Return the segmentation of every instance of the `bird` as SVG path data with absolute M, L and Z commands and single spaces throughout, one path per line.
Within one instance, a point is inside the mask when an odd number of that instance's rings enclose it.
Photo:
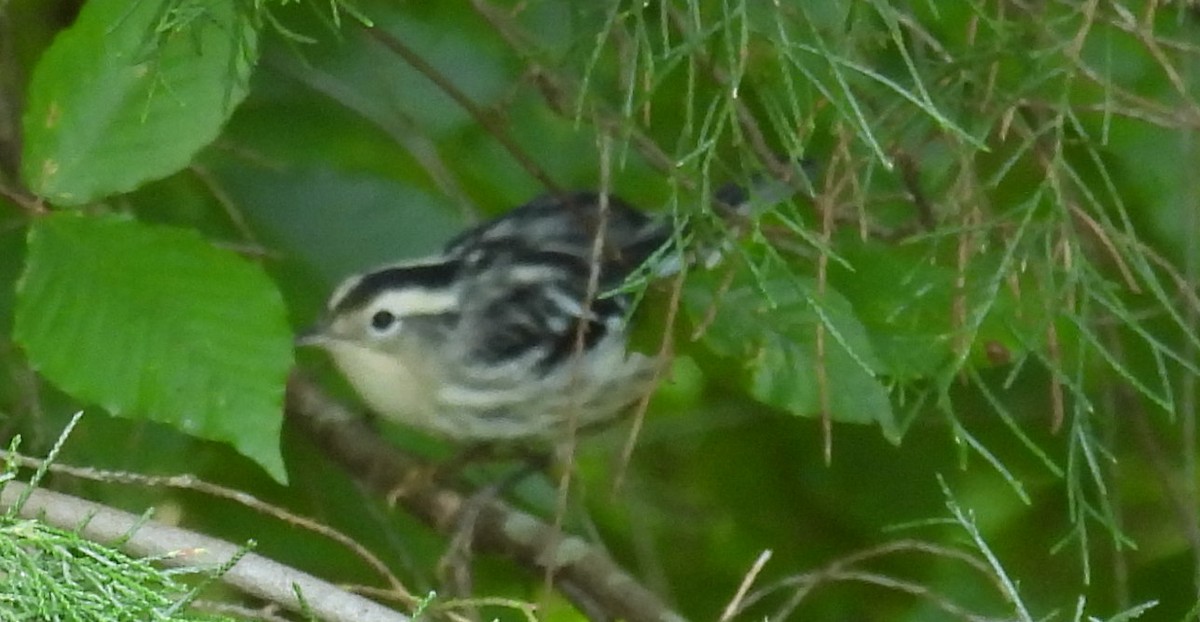
M 664 278 L 695 262 L 711 264 L 726 250 L 720 246 L 701 248 L 685 241 L 690 231 L 665 215 L 650 215 L 613 194 L 587 191 L 546 194 L 462 232 L 430 256 L 380 266 L 346 278 L 331 293 L 320 320 L 296 340 L 299 345 L 322 348 L 372 411 L 386 419 L 462 445 L 500 444 L 538 447 L 557 442 L 575 431 L 600 428 L 612 423 L 652 390 L 661 360 L 629 348 L 629 327 L 635 294 L 621 286 L 634 277 Z M 738 184 L 726 184 L 714 193 L 714 202 L 726 215 L 747 216 L 751 193 Z M 761 193 L 755 184 L 756 203 L 773 202 L 793 192 L 794 182 Z

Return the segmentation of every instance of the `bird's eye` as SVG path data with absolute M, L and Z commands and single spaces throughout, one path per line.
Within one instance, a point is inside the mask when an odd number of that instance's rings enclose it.
M 385 310 L 377 310 L 371 317 L 370 323 L 373 331 L 379 334 L 385 333 L 395 327 L 398 322 L 398 318 L 392 312 Z

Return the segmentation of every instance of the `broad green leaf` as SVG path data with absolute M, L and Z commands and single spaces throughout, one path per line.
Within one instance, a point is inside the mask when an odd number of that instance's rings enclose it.
M 952 316 L 954 303 L 955 275 L 953 270 L 939 265 L 924 255 L 923 249 L 866 243 L 848 239 L 839 248 L 852 270 L 834 264 L 830 272 L 831 282 L 851 300 L 867 330 L 889 376 L 901 381 L 934 377 L 952 358 Z
M 79 400 L 94 403 L 117 415 L 161 421 L 197 437 L 228 443 L 282 481 L 286 477 L 279 451 L 283 390 L 292 361 L 290 334 L 280 294 L 260 269 L 229 252 L 213 247 L 194 232 L 144 224 L 117 216 L 88 217 L 63 212 L 35 220 L 29 233 L 27 265 L 19 283 L 14 333 L 33 365 L 45 378 Z
M 964 270 L 960 287 L 953 244 L 940 253 L 934 241 L 900 245 L 858 240 L 846 235 L 837 247 L 851 269 L 833 264 L 829 274 L 830 282 L 849 299 L 865 327 L 882 363 L 881 372 L 893 379 L 905 381 L 934 378 L 950 370 L 955 360 L 956 339 L 970 339 L 971 364 L 982 366 L 1002 365 L 1023 355 L 1027 345 L 1042 342 L 1047 318 L 1046 301 L 1034 282 L 1024 278 L 1018 291 L 1025 291 L 1024 297 L 1016 295 L 1006 274 L 997 275 L 1003 248 L 978 253 Z M 968 335 L 963 318 L 955 318 L 956 308 L 966 316 L 984 313 L 977 332 Z M 998 277 L 1003 279 L 999 286 L 990 286 Z
M 257 56 L 257 36 L 243 3 L 215 0 L 184 3 L 168 0 L 89 0 L 72 26 L 60 34 L 41 58 L 31 78 L 24 127 L 23 179 L 31 190 L 52 202 L 64 205 L 82 204 L 110 194 L 130 191 L 146 181 L 164 177 L 186 166 L 197 150 L 214 140 L 225 120 L 245 95 L 250 68 Z
M 705 342 L 717 355 L 744 360 L 743 384 L 755 399 L 799 416 L 819 415 L 822 408 L 817 366 L 824 366 L 830 416 L 839 422 L 878 423 L 891 440 L 899 434 L 887 392 L 876 376 L 881 366 L 864 329 L 847 300 L 829 289 L 820 297 L 812 279 L 781 275 L 758 279 L 742 273 L 728 290 L 719 296 L 711 278 L 694 279 L 685 290 L 686 310 L 699 322 L 716 307 L 716 314 L 706 333 Z M 819 328 L 824 331 L 824 356 L 818 356 L 817 336 Z
M 201 156 L 228 194 L 244 209 L 248 219 L 269 236 L 271 247 L 285 251 L 290 256 L 308 261 L 332 284 L 352 273 L 383 264 L 436 252 L 465 225 L 454 213 L 446 199 L 428 195 L 410 185 L 376 176 L 350 173 L 331 167 L 314 168 L 298 167 L 279 170 L 256 168 L 228 159 L 218 159 L 216 154 Z

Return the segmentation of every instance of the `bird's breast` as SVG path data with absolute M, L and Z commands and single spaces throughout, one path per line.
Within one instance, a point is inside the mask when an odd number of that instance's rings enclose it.
M 337 342 L 326 345 L 335 363 L 368 406 L 379 415 L 400 423 L 428 430 L 436 430 L 438 426 L 434 401 L 437 388 L 436 371 L 429 361 L 408 362 L 394 356 L 350 343 Z

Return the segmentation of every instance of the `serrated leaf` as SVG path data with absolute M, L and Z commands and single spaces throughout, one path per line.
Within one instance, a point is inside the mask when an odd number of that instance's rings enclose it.
M 31 79 L 24 119 L 23 179 L 31 190 L 54 203 L 65 205 L 82 204 L 113 193 L 127 192 L 148 181 L 166 176 L 186 166 L 197 150 L 212 141 L 246 91 L 250 68 L 257 56 L 257 33 L 239 1 L 207 0 L 185 3 L 168 0 L 91 0 L 85 4 L 74 24 L 58 36 L 40 60 Z
M 790 276 L 757 278 L 742 274 L 726 292 L 715 299 L 716 286 L 703 278 L 691 281 L 685 291 L 685 306 L 695 319 L 706 317 L 715 304 L 717 312 L 705 335 L 705 343 L 719 355 L 744 361 L 743 383 L 751 395 L 762 402 L 800 416 L 814 416 L 822 410 L 817 368 L 824 365 L 830 417 L 837 421 L 879 424 L 888 438 L 897 439 L 898 430 L 887 392 L 876 376 L 881 366 L 865 331 L 848 302 L 839 293 L 829 290 L 819 297 L 813 280 Z M 817 356 L 817 330 L 824 330 L 824 357 Z
M 282 481 L 286 478 L 279 450 L 283 390 L 292 362 L 291 340 L 283 302 L 276 288 L 259 268 L 232 253 L 214 247 L 192 231 L 143 224 L 117 216 L 87 217 L 71 213 L 60 213 L 37 219 L 29 232 L 26 267 L 18 286 L 14 336 L 41 375 L 75 398 L 98 405 L 116 415 L 161 421 L 197 437 L 228 443 Z

